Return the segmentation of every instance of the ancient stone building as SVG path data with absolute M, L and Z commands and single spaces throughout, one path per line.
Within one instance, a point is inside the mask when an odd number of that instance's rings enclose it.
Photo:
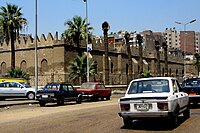
M 50 32 L 47 36 L 43 35 L 38 39 L 38 85 L 41 86 L 45 85 L 48 82 L 57 82 L 62 81 L 70 82 L 68 76 L 69 74 L 67 69 L 69 62 L 75 59 L 77 55 L 76 49 L 76 45 L 71 45 L 65 44 L 63 40 L 58 40 L 58 32 L 53 37 Z M 110 75 L 109 80 L 110 84 L 127 84 L 128 64 L 128 56 L 126 50 L 126 45 L 118 43 L 114 47 L 113 43 L 109 45 L 109 67 Z M 21 68 L 27 72 L 30 76 L 30 82 L 33 87 L 34 85 L 34 80 L 35 50 L 34 39 L 30 36 L 22 37 L 17 41 L 15 43 L 16 60 L 15 62 L 17 67 Z M 91 60 L 93 60 L 97 62 L 98 73 L 94 77 L 90 77 L 91 82 L 95 79 L 99 81 L 104 81 L 104 54 L 103 39 L 99 38 L 92 41 L 93 46 L 93 50 L 89 53 L 93 56 Z M 11 55 L 10 44 L 2 43 L 0 46 L 0 75 L 4 77 L 11 66 Z M 182 57 L 176 57 L 169 54 L 168 60 L 169 76 L 175 76 L 181 79 L 183 75 L 183 62 Z M 155 49 L 150 51 L 144 48 L 143 51 L 143 69 L 150 71 L 154 75 L 156 75 L 157 70 L 156 66 L 157 60 Z M 131 47 L 132 52 L 133 74 L 133 79 L 138 77 L 139 65 L 138 63 L 139 61 L 138 47 Z M 161 74 L 164 75 L 164 55 L 161 51 Z M 86 51 L 86 48 L 83 41 L 81 48 L 83 52 Z

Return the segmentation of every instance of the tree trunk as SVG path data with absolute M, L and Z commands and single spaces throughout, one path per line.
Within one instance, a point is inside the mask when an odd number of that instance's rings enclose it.
M 139 68 L 140 66 L 139 72 L 139 76 L 142 77 L 143 75 L 143 51 L 142 44 L 139 44 Z
M 11 38 L 11 69 L 14 69 L 15 67 L 15 50 L 14 41 L 15 43 L 14 33 L 12 29 L 11 30 L 10 34 Z
M 105 55 L 105 84 L 108 85 L 109 83 L 109 66 L 108 53 L 108 43 L 107 32 L 105 29 L 104 34 L 104 41 Z

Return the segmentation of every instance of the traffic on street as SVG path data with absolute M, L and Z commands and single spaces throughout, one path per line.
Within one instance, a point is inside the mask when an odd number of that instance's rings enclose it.
M 39 102 L 31 103 L 30 104 L 30 100 L 18 99 L 19 104 L 22 100 L 24 104 L 9 106 L 1 107 L 0 110 L 1 117 L 0 122 L 1 125 L 0 128 L 1 133 L 26 132 L 58 132 L 69 133 L 73 132 L 76 133 L 80 132 L 85 133 L 94 133 L 92 132 L 101 133 L 112 133 L 141 132 L 176 132 L 181 133 L 186 132 L 195 133 L 200 130 L 200 123 L 198 122 L 200 118 L 200 105 L 190 105 L 190 119 L 184 119 L 182 115 L 179 116 L 177 129 L 170 129 L 168 125 L 168 121 L 158 120 L 134 120 L 129 127 L 124 127 L 122 119 L 118 115 L 119 111 L 118 100 L 124 95 L 120 94 L 117 95 L 113 95 L 109 101 L 107 100 L 93 102 L 89 101 L 85 101 L 81 104 L 76 104 L 76 102 L 66 102 L 64 105 L 60 106 L 54 103 L 46 105 L 45 107 L 40 107 Z M 2 102 L 11 102 L 15 99 L 9 101 L 0 101 Z M 25 101 L 27 102 L 25 105 Z

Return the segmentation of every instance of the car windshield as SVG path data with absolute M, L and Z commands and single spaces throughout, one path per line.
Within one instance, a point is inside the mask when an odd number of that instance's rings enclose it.
M 59 84 L 47 84 L 44 89 L 45 90 L 59 90 L 60 86 Z
M 95 84 L 87 83 L 83 83 L 80 88 L 81 89 L 95 89 Z
M 200 87 L 200 79 L 188 79 L 184 81 L 183 80 L 182 87 Z
M 168 80 L 162 79 L 153 79 L 151 80 L 144 80 L 132 82 L 128 91 L 128 94 L 146 93 L 156 93 L 169 92 L 169 84 Z

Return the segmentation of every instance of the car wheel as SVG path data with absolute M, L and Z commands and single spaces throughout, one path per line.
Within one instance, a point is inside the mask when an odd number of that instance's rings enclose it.
M 133 120 L 132 119 L 124 118 L 123 119 L 124 127 L 129 127 L 132 123 Z
M 39 101 L 40 107 L 44 107 L 46 103 L 41 101 Z
M 35 98 L 35 93 L 34 92 L 30 92 L 27 94 L 27 98 L 30 100 L 34 100 Z
M 178 125 L 178 115 L 179 117 L 178 109 L 177 109 L 174 114 L 170 121 L 170 127 L 172 128 L 176 128 Z
M 76 101 L 77 104 L 81 104 L 82 100 L 82 96 L 78 96 L 78 97 Z
M 184 118 L 188 119 L 190 116 L 190 110 L 188 106 L 187 108 L 183 113 Z
M 106 100 L 110 100 L 110 96 L 109 94 L 106 98 Z
M 5 98 L 4 97 L 0 97 L 0 101 L 5 101 Z
M 64 105 L 64 99 L 58 99 L 57 104 L 58 105 Z
M 98 95 L 96 95 L 92 97 L 92 101 L 94 102 L 98 100 Z

